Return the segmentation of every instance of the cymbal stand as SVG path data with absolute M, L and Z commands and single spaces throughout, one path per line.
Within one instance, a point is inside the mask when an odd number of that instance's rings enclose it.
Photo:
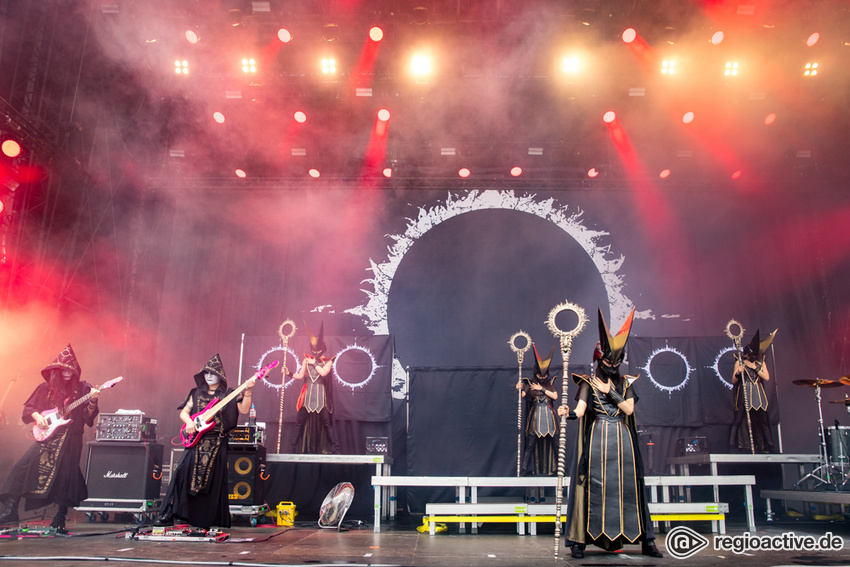
M 818 422 L 819 424 L 821 444 L 820 451 L 822 461 L 821 465 L 815 468 L 808 474 L 802 477 L 794 486 L 798 486 L 809 478 L 816 479 L 818 483 L 815 487 L 825 484 L 832 484 L 832 478 L 829 471 L 833 468 L 829 461 L 826 443 L 826 439 L 823 419 L 822 408 L 821 387 L 816 383 L 815 387 L 819 416 Z M 821 472 L 824 473 L 824 477 L 819 476 Z

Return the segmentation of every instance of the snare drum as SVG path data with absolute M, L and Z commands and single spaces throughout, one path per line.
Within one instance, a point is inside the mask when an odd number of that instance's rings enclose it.
M 850 426 L 833 426 L 826 429 L 828 458 L 830 464 L 838 466 L 850 465 Z

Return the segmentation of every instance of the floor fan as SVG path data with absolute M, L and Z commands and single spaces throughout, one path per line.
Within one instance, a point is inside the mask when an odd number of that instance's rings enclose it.
M 354 498 L 354 488 L 352 484 L 347 482 L 343 482 L 336 485 L 326 496 L 320 509 L 318 523 L 321 528 L 331 528 L 336 527 L 338 531 L 342 531 L 342 521 Z

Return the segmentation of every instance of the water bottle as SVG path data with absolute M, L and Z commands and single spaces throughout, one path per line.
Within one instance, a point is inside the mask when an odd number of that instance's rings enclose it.
M 255 426 L 256 424 L 256 410 L 254 404 L 252 404 L 248 415 L 248 425 L 251 426 Z

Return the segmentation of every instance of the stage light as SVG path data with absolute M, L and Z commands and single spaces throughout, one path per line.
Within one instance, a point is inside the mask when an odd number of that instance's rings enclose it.
M 688 111 L 683 115 L 682 120 L 684 124 L 688 124 L 692 123 L 695 117 L 694 113 L 692 111 Z
M 379 27 L 375 26 L 370 29 L 369 34 L 370 39 L 375 42 L 378 42 L 382 40 L 384 34 L 383 30 Z
M 662 62 L 662 66 L 661 73 L 664 74 L 671 75 L 675 73 L 675 66 L 676 64 L 674 60 L 665 60 Z
M 462 178 L 466 178 L 470 176 L 471 172 L 468 168 L 462 168 L 458 171 L 458 175 Z
M 0 214 L 2 214 L 5 209 L 5 204 L 1 199 L 0 201 Z
M 628 44 L 633 42 L 637 38 L 637 33 L 635 29 L 631 28 L 627 28 L 622 34 L 622 40 Z
M 725 67 L 724 76 L 738 76 L 738 70 L 739 66 L 738 62 L 726 62 Z
M 175 60 L 175 73 L 179 75 L 188 74 L 189 70 L 188 61 L 186 60 Z
M 816 62 L 810 62 L 805 64 L 804 70 L 803 72 L 803 76 L 808 77 L 812 77 L 817 75 L 819 70 L 819 64 Z
M 256 73 L 256 63 L 255 59 L 251 58 L 245 58 L 241 60 L 242 70 L 245 73 Z
M 284 28 L 278 29 L 277 35 L 278 39 L 283 43 L 288 43 L 292 40 L 292 36 L 291 32 Z
M 599 175 L 599 171 L 594 168 L 590 168 L 587 173 L 588 178 L 594 178 L 598 176 Z
M 302 124 L 306 122 L 307 118 L 306 114 L 302 111 L 296 111 L 293 116 L 294 120 L 299 123 Z
M 247 176 L 246 172 L 244 170 L 240 169 L 237 168 L 235 171 L 235 175 L 240 178 L 246 178 Z
M 765 117 L 764 122 L 765 125 L 770 125 L 774 123 L 777 117 L 775 113 L 770 113 Z
M 820 37 L 818 32 L 814 32 L 807 38 L 806 43 L 807 46 L 810 47 L 814 46 L 819 40 L 819 36 Z
M 390 112 L 386 109 L 382 109 L 378 111 L 377 116 L 378 120 L 382 121 L 383 122 L 387 122 L 390 118 Z
M 185 35 L 186 40 L 191 44 L 197 44 L 199 40 L 199 37 L 195 31 L 191 30 L 187 30 L 184 35 Z
M 606 124 L 610 124 L 614 122 L 616 119 L 616 115 L 614 111 L 606 111 L 603 115 L 603 120 Z
M 321 70 L 324 75 L 334 75 L 337 71 L 336 62 L 334 58 L 323 58 L 321 61 Z
M 742 177 L 743 174 L 741 170 L 736 170 L 736 171 L 732 173 L 730 177 L 732 180 L 736 180 Z
M 723 31 L 717 31 L 711 36 L 710 41 L 713 45 L 719 45 L 724 39 L 725 35 Z
M 418 77 L 423 77 L 429 75 L 431 72 L 431 59 L 427 55 L 421 54 L 417 54 L 412 57 L 411 62 L 411 70 L 414 75 Z
M 318 169 L 312 168 L 308 171 L 309 176 L 315 179 L 316 178 L 320 178 L 321 174 Z
M 0 148 L 2 148 L 2 153 L 6 156 L 10 158 L 16 158 L 20 156 L 22 152 L 22 148 L 19 142 L 11 138 L 7 138 L 0 143 Z
M 222 124 L 225 122 L 225 118 L 224 114 L 218 111 L 217 111 L 213 113 L 213 118 L 216 123 Z
M 324 24 L 322 33 L 323 39 L 327 41 L 336 41 L 339 36 L 339 25 L 334 23 Z
M 522 175 L 523 171 L 521 167 L 516 166 L 512 168 L 511 168 L 510 172 L 511 176 L 516 177 Z
M 392 168 L 388 167 L 387 167 L 382 170 L 383 177 L 387 178 L 391 178 L 393 173 Z
M 578 72 L 580 64 L 577 57 L 569 56 L 571 57 L 565 57 L 562 62 L 562 72 L 566 74 L 574 74 Z
M 664 179 L 665 179 L 670 176 L 671 172 L 669 169 L 663 169 L 659 174 L 659 178 Z

